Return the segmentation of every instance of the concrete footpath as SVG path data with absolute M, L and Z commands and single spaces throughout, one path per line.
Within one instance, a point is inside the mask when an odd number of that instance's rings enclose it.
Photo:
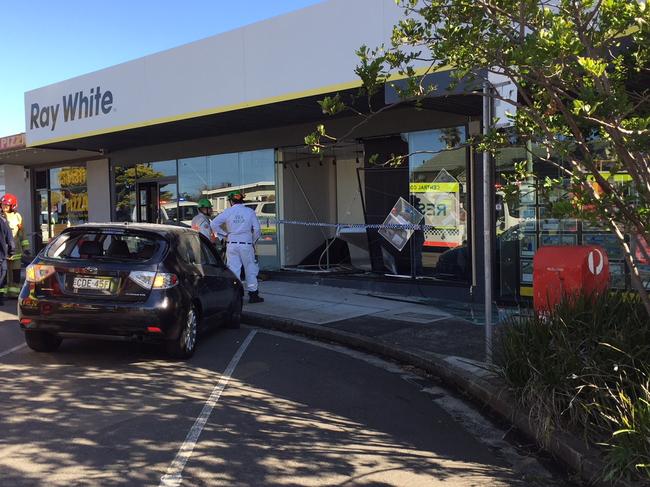
M 267 300 L 263 303 L 244 306 L 243 321 L 248 324 L 300 334 L 345 345 L 416 367 L 438 377 L 450 386 L 501 419 L 514 425 L 523 433 L 541 445 L 559 461 L 590 485 L 614 485 L 595 480 L 604 465 L 594 450 L 588 450 L 583 441 L 564 432 L 546 430 L 541 425 L 531 422 L 527 412 L 517 407 L 516 400 L 493 369 L 482 361 L 485 356 L 484 327 L 453 315 L 441 307 L 425 304 L 421 299 L 306 283 L 292 283 L 277 281 L 267 281 L 260 284 L 260 294 Z

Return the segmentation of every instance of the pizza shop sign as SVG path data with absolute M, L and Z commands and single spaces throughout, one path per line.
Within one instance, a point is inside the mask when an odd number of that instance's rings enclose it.
M 8 136 L 0 138 L 0 151 L 21 148 L 25 148 L 26 144 L 25 138 L 25 134 L 18 134 L 16 135 Z

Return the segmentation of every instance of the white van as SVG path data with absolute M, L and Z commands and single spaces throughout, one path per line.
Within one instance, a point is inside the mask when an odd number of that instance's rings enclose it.
M 197 203 L 189 201 L 181 201 L 177 203 L 166 203 L 161 205 L 161 210 L 163 214 L 164 221 L 177 220 L 184 224 L 191 226 L 191 221 L 199 212 Z
M 263 201 L 261 202 L 250 202 L 244 203 L 244 205 L 254 210 L 257 216 L 261 224 L 263 219 L 267 219 L 275 220 L 276 216 L 276 202 L 269 202 Z
M 179 221 L 182 225 L 191 226 L 191 221 L 199 212 L 197 203 L 189 201 L 181 201 L 177 203 L 175 202 L 165 203 L 160 206 L 160 223 L 166 223 L 174 221 Z M 131 217 L 133 222 L 137 221 L 137 209 L 134 206 Z

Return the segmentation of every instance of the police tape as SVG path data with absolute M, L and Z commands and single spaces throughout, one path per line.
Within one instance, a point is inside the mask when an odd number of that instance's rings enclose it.
M 440 228 L 430 225 L 408 224 L 384 224 L 334 223 L 308 222 L 291 220 L 269 220 L 271 219 L 265 221 L 266 224 L 272 223 L 276 224 L 295 225 L 314 227 L 323 227 L 340 229 L 374 229 L 378 230 L 382 229 L 401 230 L 435 230 Z

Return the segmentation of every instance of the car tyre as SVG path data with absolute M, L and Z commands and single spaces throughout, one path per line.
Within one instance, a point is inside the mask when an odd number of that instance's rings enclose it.
M 226 327 L 232 329 L 239 329 L 241 325 L 242 312 L 243 304 L 243 300 L 242 295 L 238 293 L 237 297 L 231 305 L 230 309 L 227 316 Z
M 167 351 L 172 357 L 182 359 L 188 359 L 193 355 L 196 348 L 197 342 L 199 323 L 199 318 L 195 304 L 191 304 L 188 309 L 182 328 L 177 339 L 168 341 L 167 344 Z
M 61 338 L 50 333 L 38 330 L 25 330 L 25 341 L 28 347 L 33 350 L 39 352 L 53 352 L 57 350 L 62 342 Z

